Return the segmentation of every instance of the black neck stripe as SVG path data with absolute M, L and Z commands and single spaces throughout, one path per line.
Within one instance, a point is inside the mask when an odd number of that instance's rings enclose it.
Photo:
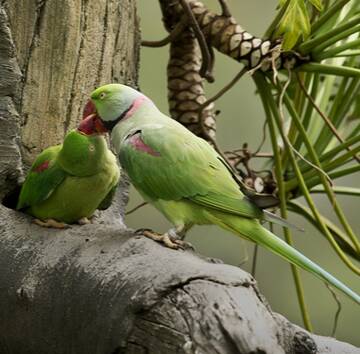
M 122 111 L 122 113 L 119 117 L 114 120 L 107 121 L 103 120 L 102 121 L 102 122 L 106 129 L 108 129 L 110 132 L 118 122 L 123 119 L 126 115 L 132 108 L 134 104 L 133 102 L 123 113 Z

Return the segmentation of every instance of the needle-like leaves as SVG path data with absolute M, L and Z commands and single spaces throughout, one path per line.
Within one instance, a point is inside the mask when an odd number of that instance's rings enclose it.
M 308 37 L 311 29 L 310 24 L 309 15 L 304 0 L 290 0 L 286 1 L 282 0 L 280 3 L 281 6 L 287 6 L 285 11 L 275 32 L 275 37 L 283 37 L 283 49 L 288 50 L 292 49 L 295 45 L 300 37 L 304 38 L 304 39 Z
M 321 214 L 320 216 L 322 221 L 327 227 L 340 246 L 344 251 L 355 259 L 360 261 L 360 253 L 356 251 L 352 243 L 343 231 L 327 218 Z M 289 210 L 297 214 L 302 216 L 306 219 L 313 225 L 321 232 L 322 232 L 321 228 L 312 214 L 309 208 L 306 207 L 300 203 L 296 201 L 289 201 L 288 206 Z M 310 191 L 313 192 L 314 190 Z
M 273 75 L 259 71 L 253 76 L 263 104 L 273 152 L 273 169 L 276 179 L 281 215 L 286 218 L 288 209 L 300 215 L 314 225 L 327 240 L 344 264 L 356 274 L 360 275 L 360 270 L 348 256 L 360 261 L 360 243 L 338 201 L 338 195 L 350 198 L 360 198 L 360 188 L 349 186 L 335 187 L 333 181 L 340 177 L 352 175 L 360 171 L 360 38 L 360 2 L 356 0 L 328 0 L 324 11 L 322 1 L 314 0 L 279 0 L 279 12 L 266 33 L 273 39 L 282 37 L 282 49 L 286 51 L 290 50 L 300 53 L 299 57 L 312 59 L 297 67 L 289 68 L 275 80 Z M 306 307 L 301 279 L 293 269 L 293 275 L 304 324 L 310 329 L 309 314 Z M 317 193 L 323 193 L 338 219 L 333 222 L 326 218 L 315 203 L 312 196 Z M 304 197 L 307 207 L 294 200 L 299 197 Z M 290 233 L 285 230 L 284 235 L 288 243 L 292 242 Z

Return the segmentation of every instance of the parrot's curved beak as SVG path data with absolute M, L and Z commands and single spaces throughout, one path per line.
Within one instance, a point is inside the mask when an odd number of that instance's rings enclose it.
M 88 117 L 88 116 L 92 114 L 97 113 L 96 108 L 94 104 L 91 99 L 89 99 L 86 104 L 83 110 L 82 120 L 83 119 L 84 119 Z
M 86 135 L 101 134 L 108 132 L 108 130 L 103 124 L 100 118 L 98 117 L 95 106 L 90 99 L 85 106 L 83 112 L 83 118 L 78 127 L 78 131 Z

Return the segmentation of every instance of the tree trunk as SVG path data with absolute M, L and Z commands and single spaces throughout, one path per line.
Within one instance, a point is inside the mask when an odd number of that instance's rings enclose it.
M 122 224 L 123 211 L 127 200 L 127 183 L 124 177 L 115 205 L 100 217 L 95 225 L 75 226 L 68 230 L 47 230 L 32 224 L 31 218 L 1 205 L 0 212 L 0 354 L 84 353 L 88 354 L 147 353 L 359 353 L 356 348 L 348 344 L 310 334 L 272 311 L 259 291 L 253 278 L 238 268 L 209 261 L 192 252 L 173 251 L 143 237 L 135 235 Z M 134 0 L 79 1 L 33 0 L 0 0 L 0 196 L 7 206 L 14 205 L 13 194 L 9 193 L 21 181 L 24 172 L 36 155 L 45 147 L 61 142 L 65 133 L 79 122 L 82 108 L 89 92 L 96 86 L 113 81 L 136 85 L 139 42 L 139 34 Z
M 0 183 L 1 197 L 13 186 L 22 174 L 23 166 L 28 166 L 42 149 L 61 142 L 66 132 L 75 127 L 81 116 L 82 109 L 89 94 L 96 86 L 113 81 L 133 84 L 137 83 L 137 73 L 139 45 L 139 33 L 134 0 L 108 0 L 104 1 L 78 0 L 2 0 L 0 7 L 0 35 L 1 41 L 0 64 L 0 109 L 2 120 L 0 155 Z

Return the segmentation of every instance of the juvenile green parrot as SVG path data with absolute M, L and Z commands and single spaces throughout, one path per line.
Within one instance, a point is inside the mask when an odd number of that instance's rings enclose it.
M 261 245 L 290 262 L 312 273 L 316 276 L 339 289 L 360 304 L 360 296 L 302 254 L 262 226 L 260 220 L 268 219 L 270 215 L 259 208 L 243 195 L 237 182 L 224 161 L 206 141 L 196 136 L 176 121 L 161 113 L 150 99 L 132 88 L 118 84 L 109 84 L 96 89 L 92 94 L 88 106 L 93 104 L 93 110 L 104 129 L 111 131 L 111 139 L 119 158 L 121 166 L 126 170 L 133 184 L 142 195 L 145 200 L 155 206 L 175 226 L 163 235 L 147 232 L 146 236 L 163 242 L 170 247 L 176 248 L 179 239 L 193 224 L 215 224 L 240 236 Z
M 67 134 L 62 145 L 53 146 L 46 149 L 37 157 L 30 170 L 22 187 L 16 208 L 32 215 L 36 218 L 35 222 L 41 226 L 62 228 L 71 223 L 77 222 L 81 224 L 88 223 L 96 209 L 105 209 L 109 207 L 120 177 L 120 173 L 115 156 L 108 148 L 103 132 L 96 123 L 95 115 L 90 115 L 80 122 L 78 130 L 73 130 Z

